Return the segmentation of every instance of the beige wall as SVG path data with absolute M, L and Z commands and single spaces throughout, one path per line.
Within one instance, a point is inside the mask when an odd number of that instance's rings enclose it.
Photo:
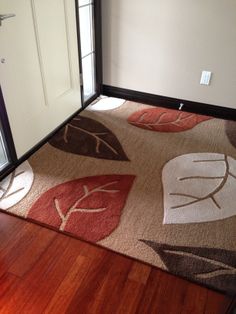
M 104 84 L 155 94 L 229 107 L 236 108 L 236 0 L 230 0 L 107 0 L 103 0 L 103 39 L 104 71 Z M 213 72 L 212 85 L 208 87 L 199 85 L 201 70 L 209 70 Z

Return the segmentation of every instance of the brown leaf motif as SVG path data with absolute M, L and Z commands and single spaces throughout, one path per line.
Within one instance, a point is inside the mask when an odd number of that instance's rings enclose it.
M 195 126 L 201 122 L 211 119 L 211 117 L 184 112 L 170 109 L 160 108 L 147 108 L 134 113 L 128 118 L 128 122 L 134 126 L 152 131 L 161 132 L 180 132 L 185 131 L 191 129 Z
M 126 202 L 127 197 L 134 181 L 135 177 L 131 175 L 104 175 L 102 176 L 87 177 L 67 182 L 52 188 L 39 197 L 30 209 L 27 217 L 54 227 L 62 231 L 68 232 L 88 241 L 96 242 L 106 237 L 114 231 L 119 224 L 121 214 Z
M 99 122 L 90 118 L 85 117 L 81 116 L 77 116 L 54 136 L 49 142 L 53 146 L 63 151 L 75 154 L 97 158 L 102 159 L 124 161 L 129 161 L 119 141 L 115 135 L 107 128 Z
M 202 247 L 196 247 L 174 246 L 146 240 L 140 240 L 155 251 L 163 261 L 168 271 L 178 275 L 212 287 L 229 294 L 235 294 L 236 290 L 236 251 L 231 251 L 222 249 Z

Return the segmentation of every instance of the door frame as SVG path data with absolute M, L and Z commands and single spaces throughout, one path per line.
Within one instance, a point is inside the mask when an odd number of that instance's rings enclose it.
M 5 149 L 8 157 L 9 163 L 4 169 L 0 171 L 0 179 L 10 168 L 11 170 L 12 165 L 16 163 L 17 159 L 17 156 L 14 143 L 12 134 L 8 117 L 4 100 L 1 87 L 0 85 L 0 118 L 2 126 L 3 140 L 5 145 Z
M 2 124 L 4 139 L 6 143 L 6 149 L 8 156 L 9 160 L 9 164 L 0 172 L 0 180 L 4 179 L 8 175 L 17 167 L 26 160 L 45 144 L 49 141 L 51 137 L 68 123 L 71 119 L 77 115 L 82 111 L 92 102 L 101 95 L 102 91 L 103 82 L 102 49 L 102 23 L 101 4 L 101 0 L 94 0 L 94 6 L 93 4 L 94 12 L 95 44 L 95 73 L 96 79 L 95 83 L 96 87 L 96 92 L 94 96 L 93 96 L 85 102 L 83 100 L 83 87 L 81 84 L 81 94 L 82 108 L 75 113 L 44 138 L 19 159 L 18 160 L 17 156 L 14 143 L 9 121 L 7 113 L 6 107 L 0 85 L 0 117 Z M 80 70 L 81 75 L 82 73 L 81 48 L 79 26 L 78 0 L 74 0 L 76 16 L 77 31 L 78 51 L 79 62 Z
M 94 17 L 95 37 L 95 43 L 96 59 L 95 64 L 96 62 L 96 81 L 97 97 L 98 97 L 102 94 L 103 82 L 103 65 L 102 44 L 102 7 L 101 0 L 94 0 Z
M 93 6 L 94 26 L 94 34 L 95 38 L 94 42 L 95 50 L 95 82 L 96 90 L 94 95 L 90 98 L 84 102 L 83 97 L 82 98 L 82 107 L 85 108 L 98 97 L 102 94 L 103 80 L 103 68 L 102 45 L 102 13 L 101 0 L 94 0 Z M 82 78 L 82 59 L 81 46 L 80 35 L 79 12 L 79 0 L 75 0 L 76 10 L 77 37 L 78 43 L 78 54 L 79 56 L 80 74 Z M 81 85 L 81 96 L 83 93 L 83 85 Z

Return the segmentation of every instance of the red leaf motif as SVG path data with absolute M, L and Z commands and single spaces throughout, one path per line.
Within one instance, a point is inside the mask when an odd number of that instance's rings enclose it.
M 170 109 L 160 108 L 149 108 L 147 109 L 141 110 L 133 114 L 128 118 L 128 122 L 133 125 L 137 127 L 153 131 L 162 132 L 179 132 L 191 129 L 198 124 L 203 121 L 207 120 L 212 119 L 211 117 L 184 112 Z
M 62 231 L 66 231 L 86 240 L 96 242 L 106 237 L 114 231 L 119 224 L 121 214 L 126 202 L 127 197 L 132 186 L 135 176 L 129 175 L 104 175 L 100 176 L 87 177 L 67 182 L 52 188 L 46 192 L 34 203 L 29 212 L 28 218 L 39 221 L 57 228 Z

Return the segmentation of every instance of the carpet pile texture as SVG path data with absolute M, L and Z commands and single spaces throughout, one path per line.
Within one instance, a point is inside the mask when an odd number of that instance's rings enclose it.
M 108 110 L 103 110 L 98 103 L 91 105 L 62 129 L 45 145 L 4 180 L 0 183 L 0 206 L 1 210 L 53 228 L 156 266 L 171 273 L 229 294 L 236 294 L 236 122 L 222 120 L 190 113 L 145 105 L 132 102 L 117 101 L 115 105 L 108 106 Z

